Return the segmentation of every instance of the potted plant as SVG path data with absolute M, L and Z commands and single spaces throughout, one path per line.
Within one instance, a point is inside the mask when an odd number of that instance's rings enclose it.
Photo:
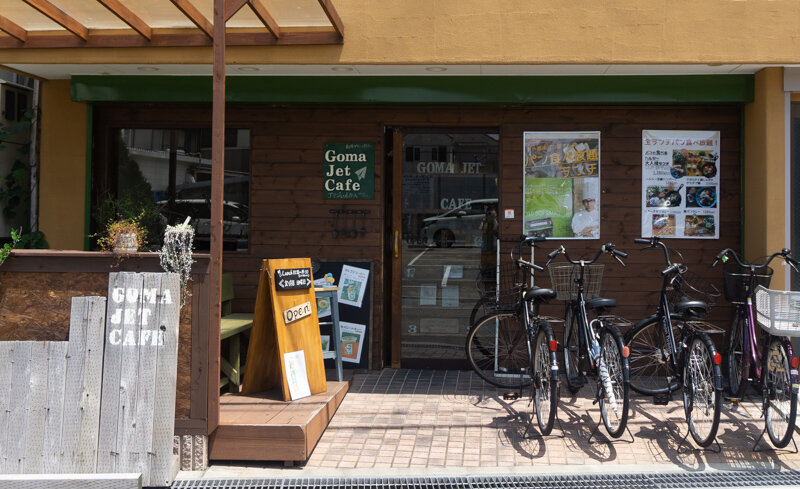
M 108 221 L 104 230 L 98 237 L 98 244 L 102 250 L 111 251 L 118 253 L 133 253 L 144 248 L 147 236 L 147 229 L 141 224 L 141 216 L 130 218 L 122 218 Z
M 179 274 L 181 291 L 181 305 L 185 305 L 186 299 L 190 294 L 187 285 L 190 275 L 193 262 L 193 247 L 194 229 L 189 223 L 191 217 L 187 217 L 185 221 L 174 226 L 167 225 L 164 235 L 163 244 L 159 251 L 160 265 L 166 272 Z

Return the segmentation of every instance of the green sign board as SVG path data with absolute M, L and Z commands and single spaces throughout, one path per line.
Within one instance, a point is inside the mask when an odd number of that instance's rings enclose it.
M 325 143 L 323 154 L 323 199 L 374 199 L 374 143 Z

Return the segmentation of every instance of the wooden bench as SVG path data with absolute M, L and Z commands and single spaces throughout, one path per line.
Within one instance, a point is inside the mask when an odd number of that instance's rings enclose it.
M 253 326 L 253 313 L 231 313 L 234 294 L 232 274 L 223 274 L 222 279 L 221 302 L 221 313 L 220 336 L 221 340 L 227 343 L 227 351 L 221 348 L 221 357 L 220 362 L 221 368 L 220 389 L 227 385 L 229 392 L 238 393 L 241 385 L 244 371 L 244 366 L 241 361 L 241 341 Z

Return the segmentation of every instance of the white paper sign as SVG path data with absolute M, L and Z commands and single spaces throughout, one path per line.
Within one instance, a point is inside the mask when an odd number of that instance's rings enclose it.
M 299 351 L 284 353 L 284 362 L 289 391 L 291 400 L 295 400 L 301 398 L 311 396 L 307 373 L 303 349 Z
M 340 343 L 342 362 L 359 363 L 360 361 L 366 330 L 366 325 L 344 322 L 340 322 L 341 339 Z
M 367 282 L 370 271 L 367 269 L 363 269 L 347 265 L 343 265 L 340 281 L 339 302 L 360 308 L 365 294 Z
M 642 134 L 642 209 L 641 234 L 644 238 L 653 236 L 698 239 L 718 239 L 720 220 L 720 131 L 667 131 L 645 130 Z

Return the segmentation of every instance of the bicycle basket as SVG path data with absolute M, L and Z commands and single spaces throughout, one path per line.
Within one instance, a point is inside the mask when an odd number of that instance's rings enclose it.
M 743 303 L 747 302 L 746 287 L 749 283 L 750 271 L 749 267 L 742 267 L 732 259 L 724 264 L 723 272 L 724 282 L 724 292 L 726 300 L 731 303 Z M 770 266 L 755 267 L 755 283 L 768 289 L 773 271 Z
M 800 292 L 772 290 L 759 285 L 755 290 L 756 308 L 756 320 L 762 328 L 770 334 L 780 336 L 800 337 Z
M 523 287 L 523 280 L 526 275 L 525 270 L 519 267 L 514 262 L 504 262 L 494 270 L 496 276 L 492 277 L 494 284 L 491 294 L 487 294 L 487 297 L 495 297 L 495 308 L 499 310 L 512 310 L 517 308 L 521 299 L 521 291 Z
M 562 300 L 572 300 L 577 299 L 578 287 L 576 281 L 580 276 L 580 265 L 575 265 L 568 263 L 562 264 L 552 264 L 548 266 L 550 276 L 553 290 L 557 293 L 557 299 Z M 599 295 L 604 266 L 603 264 L 592 264 L 590 265 L 585 265 L 584 286 L 584 296 L 588 299 L 593 298 Z
M 715 285 L 710 281 L 704 277 L 687 270 L 684 273 L 677 276 L 672 285 L 667 291 L 667 295 L 670 311 L 674 311 L 675 305 L 684 301 L 701 301 L 707 304 L 709 311 L 715 304 L 717 299 L 721 294 Z

